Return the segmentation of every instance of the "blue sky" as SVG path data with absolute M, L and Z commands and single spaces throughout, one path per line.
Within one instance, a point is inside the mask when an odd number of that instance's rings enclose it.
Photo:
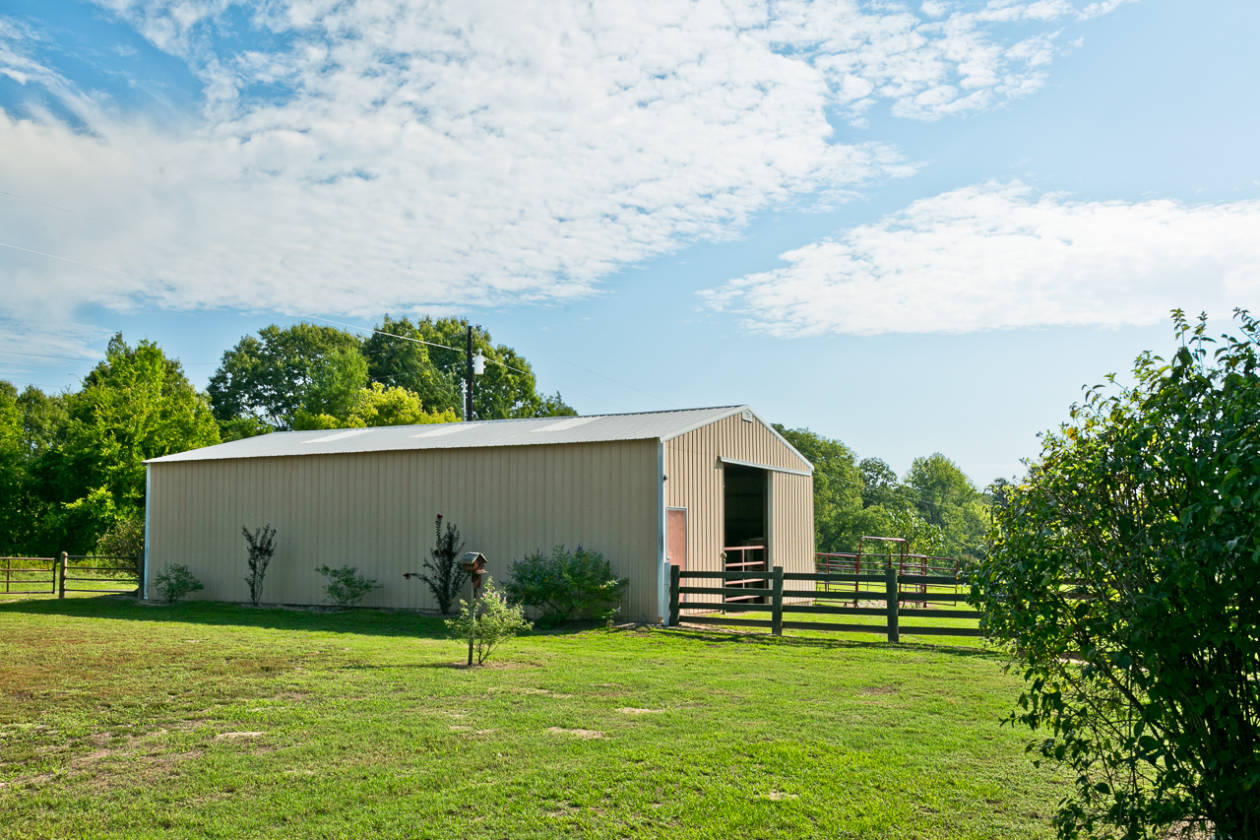
M 534 362 L 543 390 L 558 390 L 583 413 L 749 402 L 767 418 L 837 438 L 904 471 L 914 456 L 944 451 L 981 484 L 1016 471 L 1081 391 L 1147 348 L 1169 349 L 1168 309 L 1207 310 L 1223 330 L 1234 305 L 1260 309 L 1260 107 L 1255 90 L 1260 3 L 1153 0 L 993 0 L 989 2 L 699 2 L 688 4 L 449 3 L 189 0 L 7 0 L 0 17 L 0 379 L 56 390 L 75 386 L 114 331 L 159 342 L 202 388 L 224 350 L 259 327 L 315 317 L 368 326 L 385 313 L 469 316 Z

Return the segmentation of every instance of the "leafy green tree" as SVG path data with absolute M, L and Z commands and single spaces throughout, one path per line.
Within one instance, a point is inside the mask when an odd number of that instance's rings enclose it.
M 316 362 L 298 412 L 299 414 L 314 415 L 324 414 L 336 417 L 348 416 L 352 404 L 368 383 L 367 362 L 357 347 L 336 348 Z
M 325 414 L 310 415 L 300 411 L 294 426 L 300 429 L 360 428 L 399 425 L 456 422 L 460 418 L 450 409 L 440 413 L 426 412 L 417 395 L 401 387 L 387 387 L 376 381 L 370 387 L 361 389 L 353 395 L 342 417 Z
M 914 459 L 907 475 L 906 484 L 912 491 L 918 512 L 923 519 L 941 530 L 944 542 L 941 550 L 952 556 L 973 558 L 983 555 L 985 538 L 989 522 L 987 501 L 955 463 L 939 452 L 930 456 Z
M 820 551 L 842 551 L 855 546 L 860 535 L 858 525 L 862 507 L 863 480 L 852 451 L 840 441 L 823 437 L 807 429 L 788 429 L 775 423 L 774 428 L 814 465 L 813 479 L 815 542 Z
M 906 484 L 915 491 L 915 499 L 918 508 L 925 521 L 944 528 L 950 509 L 963 505 L 977 495 L 977 491 L 966 476 L 956 464 L 939 452 L 926 457 L 915 458 L 907 475 Z
M 38 389 L 29 386 L 20 393 L 9 383 L 0 382 L 0 553 L 50 555 L 62 547 L 54 522 L 62 497 L 58 494 L 57 466 L 49 455 L 63 439 L 68 421 L 65 397 L 46 395 Z
M 535 411 L 535 416 L 543 417 L 556 416 L 576 416 L 578 413 L 576 409 L 565 403 L 559 391 L 553 394 L 540 397 L 537 409 Z
M 60 439 L 68 422 L 68 411 L 65 397 L 61 395 L 47 395 L 34 386 L 29 386 L 16 398 L 22 417 L 24 451 L 28 460 L 33 461 L 56 444 Z
M 1181 345 L 1169 361 L 1146 352 L 1135 361 L 1132 387 L 1098 386 L 1070 411 L 1070 420 L 1043 438 L 1042 452 L 1023 483 L 1004 489 L 1004 503 L 996 506 L 992 549 L 977 571 L 973 592 L 989 636 L 1004 645 L 1025 676 L 1024 690 L 1008 720 L 1041 733 L 1040 754 L 1073 770 L 1074 787 L 1061 803 L 1054 821 L 1060 836 L 1166 837 L 1174 827 L 1206 829 L 1222 840 L 1260 838 L 1260 509 L 1260 322 L 1239 311 L 1240 335 L 1209 338 L 1203 317 L 1192 327 L 1179 311 L 1173 317 Z
M 424 318 L 413 324 L 406 319 L 395 321 L 388 319 L 378 327 L 380 331 L 454 348 L 449 350 L 376 335 L 365 344 L 371 378 L 389 385 L 399 385 L 415 392 L 431 411 L 453 410 L 463 415 L 462 383 L 466 375 L 466 347 L 467 320 L 448 318 Z M 493 344 L 489 333 L 481 326 L 473 326 L 474 351 L 480 351 L 486 358 L 485 372 L 476 378 L 474 408 L 476 420 L 576 414 L 559 396 L 541 397 L 536 393 L 536 381 L 531 365 L 512 348 Z M 425 369 L 425 358 L 432 369 Z M 391 346 L 390 342 L 408 346 Z
M 880 506 L 891 508 L 903 507 L 911 501 L 911 493 L 900 482 L 896 472 L 884 461 L 876 457 L 870 457 L 860 460 L 859 469 L 863 482 L 862 497 L 863 507 Z
M 391 388 L 402 388 L 415 394 L 423 405 L 441 410 L 449 409 L 458 413 L 462 412 L 462 384 L 465 373 L 461 366 L 466 355 L 456 351 L 433 347 L 420 342 L 433 340 L 434 331 L 422 320 L 423 330 L 406 318 L 395 320 L 386 315 L 377 329 L 363 344 L 363 353 L 367 361 L 370 379 Z M 434 363 L 433 355 L 438 356 L 440 364 Z M 462 343 L 449 346 L 463 348 Z
M 367 383 L 365 366 L 353 359 L 361 347 L 357 336 L 332 327 L 301 323 L 286 328 L 273 325 L 261 329 L 257 337 L 247 336 L 225 353 L 209 384 L 209 395 L 215 418 L 228 426 L 233 434 L 262 428 L 291 429 L 299 410 L 319 414 Z
M 17 389 L 10 382 L 0 381 L 0 553 L 9 553 L 20 539 L 19 533 L 24 530 L 22 519 L 23 500 L 27 478 L 27 454 L 24 450 L 23 416 L 19 406 Z
M 218 429 L 206 400 L 193 389 L 178 362 L 167 358 L 155 344 L 144 340 L 131 348 L 118 333 L 109 343 L 105 359 L 85 377 L 83 390 L 66 398 L 68 420 L 62 441 L 46 454 L 51 468 L 47 473 L 56 497 L 63 502 L 65 545 L 73 550 L 87 550 L 119 519 L 137 515 L 144 509 L 144 460 L 220 442 Z
M 942 528 L 925 521 L 912 506 L 895 507 L 876 504 L 863 509 L 855 516 L 853 530 L 856 535 L 850 544 L 856 548 L 860 536 L 893 536 L 905 539 L 907 552 L 930 555 L 945 555 L 945 537 Z

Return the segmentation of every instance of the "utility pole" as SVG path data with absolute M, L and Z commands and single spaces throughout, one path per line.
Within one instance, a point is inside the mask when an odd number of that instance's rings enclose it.
M 465 418 L 465 422 L 473 420 L 474 392 L 474 379 L 473 338 L 473 328 L 470 323 L 467 328 L 466 361 Z

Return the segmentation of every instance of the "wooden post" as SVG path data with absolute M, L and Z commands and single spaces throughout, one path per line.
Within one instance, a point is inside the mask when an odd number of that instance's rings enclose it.
M 59 567 L 60 569 L 58 595 L 59 599 L 64 599 L 65 595 L 68 558 L 67 552 L 62 551 L 59 558 Z
M 669 626 L 677 626 L 680 620 L 680 579 L 681 569 L 679 565 L 670 563 L 670 580 L 669 609 L 668 622 Z
M 899 600 L 898 571 L 890 557 L 885 569 L 886 577 L 887 641 L 894 643 L 899 642 Z
M 783 604 L 783 568 L 777 565 L 773 567 L 772 588 L 772 634 L 776 636 L 782 636 Z
M 477 617 L 477 575 L 474 573 L 469 575 L 470 585 L 470 614 L 471 618 L 470 625 L 468 643 L 468 648 L 467 667 L 471 668 L 473 665 L 474 653 L 474 645 Z
M 5 570 L 6 574 L 5 587 L 6 594 L 10 592 L 11 558 L 5 558 Z

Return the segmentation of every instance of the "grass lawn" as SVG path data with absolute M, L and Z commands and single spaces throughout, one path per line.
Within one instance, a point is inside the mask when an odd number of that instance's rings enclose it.
M 604 630 L 532 635 L 507 646 L 484 669 L 458 669 L 464 650 L 441 637 L 439 621 L 409 614 L 368 611 L 329 613 L 194 603 L 158 608 L 111 597 L 0 603 L 0 837 L 148 837 L 719 838 L 814 837 L 965 838 L 1048 837 L 1048 816 L 1065 786 L 1062 777 L 1032 767 L 1022 748 L 1028 735 L 996 725 L 1018 688 L 997 659 L 974 644 L 886 644 L 875 637 L 800 635 L 778 638 L 716 631 Z

